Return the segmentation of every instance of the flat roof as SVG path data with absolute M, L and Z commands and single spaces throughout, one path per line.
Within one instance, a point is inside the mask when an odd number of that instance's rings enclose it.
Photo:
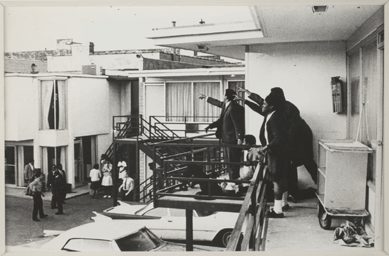
M 106 75 L 92 75 L 84 74 L 64 73 L 40 73 L 36 74 L 24 73 L 7 73 L 3 76 L 6 77 L 34 77 L 38 78 L 57 77 L 72 77 L 89 78 L 93 78 L 106 79 L 110 77 Z
M 153 70 L 129 71 L 106 70 L 106 75 L 111 76 L 127 76 L 131 78 L 140 77 L 169 77 L 192 76 L 203 76 L 232 75 L 245 75 L 245 66 L 235 67 L 211 68 L 202 68 L 180 69 L 175 69 Z

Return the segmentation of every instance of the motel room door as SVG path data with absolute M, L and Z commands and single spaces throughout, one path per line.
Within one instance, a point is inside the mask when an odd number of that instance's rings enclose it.
M 83 146 L 82 139 L 80 138 L 78 138 L 74 140 L 74 167 L 75 183 L 75 187 L 80 186 L 83 184 L 84 178 L 84 173 L 83 154 Z

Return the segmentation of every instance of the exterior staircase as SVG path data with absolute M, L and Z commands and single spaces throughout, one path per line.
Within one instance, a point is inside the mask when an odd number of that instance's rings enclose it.
M 157 165 L 162 166 L 165 160 L 182 160 L 183 156 L 179 154 L 188 151 L 184 148 L 180 147 L 158 147 L 156 143 L 183 139 L 165 125 L 158 121 L 155 117 L 151 117 L 150 121 L 146 121 L 141 115 L 138 116 L 121 116 L 115 117 L 121 121 L 115 122 L 113 126 L 114 131 L 114 135 L 113 139 L 133 138 L 137 140 L 138 144 L 138 148 L 154 161 Z M 153 199 L 153 189 L 154 183 L 153 179 L 154 175 L 141 182 L 134 190 L 139 192 L 140 197 L 138 201 L 147 202 Z M 126 149 L 124 144 L 119 144 L 115 153 L 116 157 L 123 155 Z M 112 143 L 105 153 L 111 160 L 113 157 L 114 143 Z M 158 186 L 163 188 L 174 185 L 179 181 L 166 181 Z M 172 170 L 178 169 L 179 173 L 185 171 L 186 167 L 177 164 L 172 166 Z M 157 172 L 162 169 L 156 169 Z M 154 125 L 151 122 L 153 121 Z

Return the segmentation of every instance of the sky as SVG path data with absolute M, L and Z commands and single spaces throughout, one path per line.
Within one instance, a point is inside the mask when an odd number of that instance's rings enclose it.
M 56 39 L 73 39 L 74 42 L 85 43 L 94 42 L 96 51 L 107 50 L 123 50 L 157 48 L 151 41 L 145 38 L 153 28 L 172 27 L 172 21 L 176 21 L 176 26 L 198 25 L 201 19 L 208 24 L 251 20 L 250 12 L 248 6 L 150 6 L 146 7 L 134 6 L 98 6 L 94 7 L 6 7 L 4 12 L 5 16 L 5 52 L 48 50 L 56 50 Z

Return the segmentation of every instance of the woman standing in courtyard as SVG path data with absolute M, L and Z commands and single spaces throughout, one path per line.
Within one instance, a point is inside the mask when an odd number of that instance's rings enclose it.
M 101 185 L 104 187 L 104 198 L 111 198 L 111 192 L 113 184 L 112 173 L 112 165 L 106 155 L 103 155 L 102 157 L 101 164 L 101 168 L 102 174 L 103 176 Z

